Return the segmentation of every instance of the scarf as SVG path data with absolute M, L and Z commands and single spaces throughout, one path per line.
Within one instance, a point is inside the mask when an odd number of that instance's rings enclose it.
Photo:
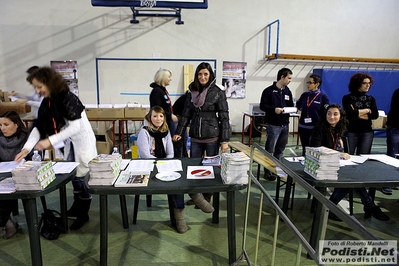
M 167 136 L 168 132 L 167 130 L 166 132 L 152 131 L 149 127 L 145 126 L 144 125 L 144 129 L 146 129 L 150 135 L 150 136 L 154 138 L 155 144 L 155 157 L 158 158 L 166 158 L 166 154 L 165 147 L 164 147 L 162 139 Z
M 206 96 L 209 89 L 216 81 L 216 78 L 215 80 L 211 82 L 209 86 L 204 89 L 200 92 L 201 91 L 191 91 L 192 97 L 192 101 L 193 105 L 197 108 L 202 107 L 205 102 Z
M 52 95 L 52 98 L 47 98 L 43 99 L 42 103 L 39 109 L 38 126 L 39 131 L 42 139 L 48 136 L 59 133 L 62 127 L 66 125 L 66 120 L 75 120 L 81 118 L 81 114 L 84 109 L 84 107 L 80 100 L 72 93 L 68 91 L 59 93 L 58 95 Z

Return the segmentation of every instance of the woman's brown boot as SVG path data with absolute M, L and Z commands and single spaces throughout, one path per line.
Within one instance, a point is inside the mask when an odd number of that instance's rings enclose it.
M 213 206 L 207 201 L 206 201 L 204 197 L 201 193 L 197 193 L 195 194 L 189 194 L 189 195 L 193 200 L 196 206 L 198 206 L 203 212 L 208 213 L 212 213 L 214 210 Z
M 174 208 L 174 214 L 176 222 L 176 228 L 179 233 L 185 233 L 188 229 L 185 219 L 185 209 L 180 209 Z

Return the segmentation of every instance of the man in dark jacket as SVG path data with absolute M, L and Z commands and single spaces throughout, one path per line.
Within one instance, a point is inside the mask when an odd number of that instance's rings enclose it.
M 279 160 L 283 156 L 283 152 L 285 148 L 288 137 L 289 127 L 289 113 L 284 113 L 284 107 L 293 107 L 294 105 L 291 91 L 287 86 L 291 81 L 293 72 L 287 68 L 281 68 L 277 75 L 277 82 L 275 82 L 270 86 L 264 89 L 261 98 L 260 105 L 260 109 L 266 113 L 266 131 L 267 137 L 265 149 Z M 271 180 L 271 181 L 277 178 L 266 169 L 265 170 L 265 178 Z

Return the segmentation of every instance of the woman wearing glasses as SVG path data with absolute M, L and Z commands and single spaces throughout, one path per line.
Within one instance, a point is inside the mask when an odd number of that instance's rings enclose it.
M 369 91 L 374 81 L 370 75 L 366 73 L 355 73 L 350 79 L 348 87 L 350 93 L 342 97 L 342 101 L 343 107 L 347 115 L 349 122 L 347 131 L 345 134 L 348 140 L 348 150 L 351 155 L 369 154 L 371 150 L 374 133 L 372 126 L 372 120 L 378 119 L 378 110 L 375 98 L 372 96 L 367 94 Z M 391 188 L 387 187 L 380 190 L 387 195 L 393 194 Z
M 375 99 L 373 96 L 366 94 L 368 93 L 373 82 L 373 78 L 367 73 L 356 73 L 351 78 L 348 86 L 350 93 L 343 96 L 342 100 L 343 106 L 349 120 L 348 129 L 345 135 L 348 138 L 349 150 L 350 155 L 358 154 L 370 154 L 374 133 L 372 129 L 372 120 L 377 119 L 378 117 L 378 110 Z
M 299 121 L 298 128 L 298 132 L 301 140 L 302 148 L 302 155 L 305 156 L 305 147 L 309 145 L 309 140 L 313 128 L 317 124 L 329 103 L 327 95 L 320 91 L 320 87 L 322 83 L 322 80 L 320 76 L 314 74 L 309 76 L 307 83 L 308 91 L 303 93 L 299 99 L 296 103 L 296 107 L 301 111 L 301 115 Z

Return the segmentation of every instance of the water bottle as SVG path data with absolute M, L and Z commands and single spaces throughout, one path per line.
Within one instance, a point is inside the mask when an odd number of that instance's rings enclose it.
M 116 154 L 119 155 L 120 154 L 117 147 L 114 147 L 113 150 L 112 154 Z
M 188 157 L 190 157 L 191 145 L 191 139 L 189 136 L 187 140 L 186 146 Z
M 36 163 L 40 163 L 41 161 L 41 157 L 39 153 L 38 154 L 38 150 L 34 150 L 34 153 L 32 157 L 32 161 Z

